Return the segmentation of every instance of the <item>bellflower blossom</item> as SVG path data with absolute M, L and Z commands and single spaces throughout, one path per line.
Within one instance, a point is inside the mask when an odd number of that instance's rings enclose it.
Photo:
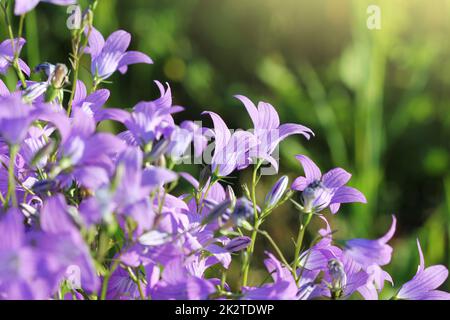
M 25 42 L 22 38 L 0 42 L 0 76 L 15 70 L 20 81 L 12 93 L 0 79 L 0 299 L 131 299 L 244 299 L 285 299 L 300 300 L 361 298 L 373 301 L 385 295 L 382 291 L 387 280 L 393 285 L 393 279 L 383 268 L 389 264 L 394 253 L 391 241 L 397 226 L 396 217 L 385 235 L 377 239 L 352 239 L 345 242 L 334 239 L 341 236 L 323 211 L 327 208 L 335 214 L 342 203 L 367 201 L 361 192 L 346 185 L 352 175 L 343 169 L 335 168 L 323 174 L 313 161 L 302 155 L 297 156 L 305 175 L 297 178 L 288 190 L 288 176 L 275 177 L 273 187 L 261 194 L 265 172 L 260 165 L 267 161 L 278 171 L 275 151 L 280 142 L 290 135 L 299 134 L 308 139 L 314 134 L 308 127 L 293 123 L 281 124 L 277 111 L 268 102 L 259 102 L 257 106 L 244 96 L 236 96 L 244 105 L 253 123 L 254 130 L 231 130 L 221 117 L 213 111 L 203 112 L 212 119 L 213 129 L 207 128 L 197 122 L 174 117 L 185 108 L 174 104 L 170 84 L 155 81 L 160 97 L 150 101 L 140 101 L 130 110 L 106 107 L 111 92 L 101 86 L 116 72 L 125 73 L 129 64 L 153 62 L 146 54 L 128 49 L 132 36 L 123 30 L 114 31 L 106 40 L 94 26 L 96 0 L 89 4 L 80 27 L 72 31 L 72 52 L 70 69 L 64 64 L 39 63 L 34 72 L 45 72 L 42 82 L 31 81 L 26 61 L 18 59 Z M 449 299 L 449 294 L 438 289 L 448 277 L 448 269 L 440 264 L 426 268 L 419 242 L 420 265 L 414 278 L 403 285 L 392 299 Z M 272 215 L 289 214 L 289 198 L 301 214 L 293 262 L 288 262 L 286 248 L 279 246 L 262 223 Z M 263 236 L 276 255 L 266 251 L 266 277 L 254 276 L 259 241 Z M 15 10 L 24 23 L 25 14 L 41 1 L 15 0 Z M 82 82 L 81 63 L 84 53 L 90 53 L 92 81 Z M 250 183 L 246 182 L 247 173 L 239 174 L 239 181 L 229 178 L 235 172 L 246 168 L 255 164 Z M 107 132 L 99 124 L 106 119 L 118 122 L 117 132 Z M 179 164 L 193 156 L 203 168 Z M 41 0 L 58 5 L 74 4 L 74 0 Z M 300 203 L 293 201 L 294 191 L 299 191 Z M 11 25 L 12 34 L 22 34 Z M 326 224 L 317 230 L 317 222 Z M 276 212 L 283 205 L 287 210 Z
M 34 9 L 40 2 L 44 2 L 62 6 L 76 4 L 77 0 L 16 0 L 15 3 L 15 7 L 14 11 L 15 15 L 22 15 Z
M 92 59 L 91 70 L 93 76 L 100 80 L 105 80 L 111 76 L 117 70 L 123 74 L 127 71 L 129 65 L 139 63 L 151 64 L 154 62 L 146 54 L 136 51 L 127 51 L 131 40 L 131 35 L 127 32 L 120 30 L 114 32 L 105 40 L 99 31 L 93 27 L 89 32 L 89 47 L 85 49 L 91 56 Z
M 250 157 L 254 157 L 268 161 L 278 172 L 278 163 L 271 155 L 280 142 L 292 135 L 299 134 L 308 139 L 314 134 L 311 129 L 301 125 L 292 123 L 280 124 L 279 116 L 274 107 L 270 104 L 266 102 L 259 102 L 257 108 L 251 100 L 244 96 L 240 95 L 236 95 L 235 98 L 239 99 L 244 105 L 249 114 L 254 126 L 254 134 L 259 142 L 249 150 Z
M 8 39 L 0 43 L 0 74 L 6 74 L 8 70 L 12 65 L 15 55 L 19 55 L 26 41 L 22 38 L 18 39 L 14 39 L 14 42 Z M 30 69 L 26 63 L 21 59 L 19 57 L 18 62 L 20 68 L 26 75 L 30 75 Z
M 448 269 L 442 265 L 436 265 L 425 268 L 425 264 L 422 250 L 418 238 L 417 243 L 419 253 L 420 261 L 416 275 L 409 281 L 402 286 L 396 297 L 397 299 L 410 300 L 450 300 L 450 293 L 438 290 L 436 289 L 444 283 L 448 276 Z
M 25 138 L 29 127 L 36 118 L 30 105 L 24 104 L 19 94 L 15 94 L 5 97 L 0 97 L 0 136 L 8 143 L 14 145 L 20 144 Z
M 392 224 L 388 232 L 382 237 L 376 240 L 360 239 L 352 239 L 346 242 L 346 249 L 344 250 L 345 254 L 349 255 L 351 258 L 364 267 L 367 267 L 374 264 L 381 266 L 387 265 L 391 260 L 393 248 L 386 243 L 391 240 L 395 232 L 396 226 L 396 220 L 395 216 L 392 216 Z
M 159 81 L 155 81 L 160 91 L 161 96 L 157 99 L 152 101 L 143 101 L 138 103 L 133 109 L 129 117 L 124 120 L 124 123 L 128 130 L 121 133 L 118 135 L 129 144 L 135 146 L 142 146 L 144 147 L 149 144 L 165 135 L 168 137 L 175 125 L 172 114 L 182 111 L 182 107 L 172 105 L 172 96 L 170 87 L 167 83 L 167 90 Z
M 237 131 L 232 134 L 221 117 L 217 114 L 213 112 L 204 112 L 203 114 L 209 115 L 212 119 L 214 126 L 215 149 L 211 161 L 211 171 L 219 177 L 224 177 L 230 175 L 235 169 L 244 169 L 247 163 L 249 150 L 257 145 L 257 139 L 252 133 L 245 131 Z
M 306 212 L 319 212 L 329 207 L 333 214 L 337 213 L 341 203 L 348 203 L 357 202 L 366 203 L 367 201 L 363 194 L 356 189 L 344 185 L 351 179 L 351 174 L 341 168 L 336 168 L 329 171 L 323 175 L 315 163 L 305 155 L 299 155 L 295 157 L 302 165 L 306 176 L 299 176 L 293 183 L 291 187 L 294 190 L 301 191 L 302 204 Z

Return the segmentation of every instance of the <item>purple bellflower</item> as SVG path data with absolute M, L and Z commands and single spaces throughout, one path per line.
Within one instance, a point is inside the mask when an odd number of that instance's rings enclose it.
M 213 112 L 205 112 L 202 114 L 207 114 L 212 118 L 214 126 L 215 147 L 211 162 L 211 168 L 213 173 L 220 177 L 224 177 L 230 175 L 235 169 L 244 169 L 248 163 L 248 154 L 249 150 L 257 145 L 257 139 L 252 133 L 244 131 L 237 131 L 232 134 L 221 117 L 217 114 Z
M 386 234 L 380 238 L 375 240 L 361 239 L 352 239 L 346 242 L 346 246 L 344 253 L 350 256 L 354 260 L 365 268 L 374 264 L 381 266 L 389 264 L 391 260 L 393 248 L 387 244 L 392 238 L 395 232 L 396 228 L 396 220 L 395 216 L 392 216 L 392 224 L 390 228 Z
M 313 161 L 304 155 L 295 156 L 302 165 L 306 176 L 299 176 L 293 183 L 291 187 L 294 190 L 301 191 L 302 204 L 306 212 L 319 212 L 330 206 L 331 213 L 335 214 L 339 209 L 341 203 L 349 203 L 356 202 L 367 203 L 366 199 L 362 193 L 356 189 L 344 185 L 351 179 L 351 174 L 341 168 L 335 168 L 322 175 L 321 171 Z
M 209 295 L 215 292 L 216 290 L 212 281 L 201 278 L 202 274 L 197 274 L 182 261 L 176 259 L 167 263 L 162 274 L 162 278 L 150 292 L 151 297 L 156 300 L 204 300 L 208 299 Z M 201 269 L 199 273 L 203 273 Z
M 309 128 L 298 124 L 289 123 L 280 125 L 279 115 L 271 104 L 264 102 L 259 102 L 257 108 L 251 100 L 244 96 L 240 95 L 234 96 L 243 103 L 249 114 L 254 126 L 254 134 L 259 142 L 248 152 L 251 158 L 256 157 L 256 158 L 268 161 L 278 172 L 278 162 L 271 156 L 274 151 L 280 142 L 292 135 L 299 134 L 309 139 L 313 133 Z
M 14 39 L 14 44 L 12 40 L 6 40 L 0 43 L 0 74 L 6 74 L 8 70 L 12 65 L 15 55 L 20 53 L 26 41 L 22 38 L 18 39 Z M 19 57 L 18 62 L 20 68 L 26 75 L 30 75 L 30 69 L 26 63 L 21 59 Z
M 0 97 L 0 136 L 8 143 L 14 145 L 20 144 L 25 138 L 29 127 L 35 119 L 33 112 L 32 107 L 22 102 L 21 95 L 15 94 L 5 97 Z
M 409 281 L 402 286 L 395 298 L 403 300 L 450 300 L 450 293 L 436 289 L 444 283 L 448 276 L 448 269 L 442 265 L 436 265 L 428 267 L 425 267 L 425 263 L 423 253 L 418 239 L 417 244 L 419 253 L 420 261 L 416 275 Z
M 167 83 L 167 91 L 159 81 L 155 81 L 160 91 L 161 96 L 157 99 L 152 101 L 144 101 L 137 104 L 133 109 L 130 116 L 124 121 L 124 123 L 128 130 L 121 133 L 118 136 L 125 140 L 129 144 L 133 146 L 145 146 L 153 141 L 158 140 L 164 135 L 167 139 L 175 125 L 172 114 L 182 111 L 182 107 L 172 105 L 172 96 L 170 87 Z
M 86 51 L 91 54 L 92 59 L 91 70 L 93 76 L 100 80 L 104 80 L 110 77 L 117 70 L 122 73 L 126 73 L 129 65 L 139 63 L 151 64 L 154 62 L 146 54 L 136 51 L 127 51 L 131 40 L 131 35 L 127 32 L 120 30 L 114 32 L 105 40 L 99 31 L 92 27 L 89 37 L 89 46 Z
M 36 7 L 39 3 L 40 2 L 44 2 L 62 6 L 76 4 L 77 0 L 16 0 L 15 3 L 15 7 L 14 14 L 17 15 L 22 15 L 30 11 Z

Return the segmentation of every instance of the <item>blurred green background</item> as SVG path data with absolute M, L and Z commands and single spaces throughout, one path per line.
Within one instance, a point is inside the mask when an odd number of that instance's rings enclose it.
M 317 135 L 309 143 L 298 137 L 289 138 L 281 146 L 281 171 L 293 179 L 303 172 L 293 155 L 304 153 L 310 155 L 324 171 L 338 165 L 353 173 L 351 184 L 364 192 L 369 202 L 365 205 L 345 205 L 335 218 L 327 214 L 338 233 L 335 238 L 366 237 L 375 238 L 385 233 L 391 222 L 391 213 L 398 217 L 397 235 L 391 243 L 395 250 L 393 261 L 387 268 L 398 285 L 415 275 L 418 259 L 415 238 L 420 238 L 428 265 L 439 263 L 449 266 L 450 195 L 450 0 L 394 0 L 377 1 L 353 0 L 152 0 L 99 0 L 94 24 L 105 36 L 119 28 L 129 31 L 133 36 L 131 48 L 148 53 L 156 64 L 132 66 L 125 76 L 115 75 L 108 87 L 113 92 L 108 106 L 129 108 L 139 101 L 154 99 L 158 94 L 153 79 L 170 82 L 176 103 L 185 106 L 187 110 L 176 119 L 200 119 L 200 112 L 207 109 L 220 113 L 231 128 L 250 127 L 251 123 L 244 108 L 232 96 L 238 93 L 246 95 L 254 101 L 265 100 L 277 108 L 282 122 L 296 122 L 309 126 Z M 67 16 L 64 8 L 40 4 L 37 11 L 27 17 L 25 34 L 28 41 L 23 55 L 32 67 L 42 61 L 68 63 L 67 58 L 70 48 L 70 36 L 65 23 Z M 293 246 L 291 240 L 296 233 L 297 217 L 291 205 L 285 205 L 274 213 L 265 226 L 289 257 Z M 369 30 L 366 25 L 367 8 L 371 3 L 381 7 L 381 30 Z M 276 177 L 263 177 L 258 191 L 261 202 Z M 255 264 L 259 271 L 252 272 L 251 283 L 266 276 L 261 264 Z M 89 82 L 89 59 L 85 58 L 81 78 Z M 257 249 L 261 258 L 264 249 L 272 249 L 262 239 Z M 238 177 L 244 181 L 249 178 L 249 173 L 245 172 Z M 10 76 L 9 85 L 14 87 L 15 79 Z M 2 24 L 1 36 L 5 39 L 5 30 Z

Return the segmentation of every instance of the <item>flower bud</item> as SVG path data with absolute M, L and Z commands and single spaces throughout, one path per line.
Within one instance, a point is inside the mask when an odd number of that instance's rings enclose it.
M 154 162 L 159 159 L 162 155 L 164 155 L 167 150 L 169 145 L 169 141 L 167 139 L 163 139 L 159 141 L 152 147 L 152 148 L 150 152 L 146 155 L 146 161 L 150 162 Z
M 231 240 L 224 248 L 229 252 L 237 252 L 242 250 L 246 248 L 250 245 L 252 239 L 246 236 L 240 236 L 242 237 L 237 237 Z
M 46 179 L 48 180 L 42 180 L 38 181 L 32 186 L 32 190 L 35 194 L 40 195 L 45 195 L 49 192 L 52 192 L 56 190 L 57 186 L 57 185 L 56 181 Z
M 205 225 L 209 223 L 214 220 L 218 219 L 223 215 L 225 214 L 231 204 L 231 200 L 226 200 L 217 205 L 209 212 L 207 217 L 202 221 L 202 225 Z
M 227 190 L 228 198 L 231 202 L 231 206 L 234 207 L 236 203 L 236 196 L 233 189 L 229 184 L 227 187 Z
M 270 208 L 278 204 L 278 203 L 282 198 L 287 188 L 288 184 L 288 180 L 289 180 L 287 176 L 282 176 L 275 184 L 267 195 L 265 199 L 265 206 Z
M 243 221 L 253 217 L 254 213 L 253 205 L 252 204 L 247 198 L 243 197 L 237 199 L 234 209 L 231 215 L 231 218 L 236 225 L 241 226 Z

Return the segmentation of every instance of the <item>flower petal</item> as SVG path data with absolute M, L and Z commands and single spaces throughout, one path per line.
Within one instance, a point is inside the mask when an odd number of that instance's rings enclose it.
M 367 201 L 365 197 L 360 191 L 356 189 L 351 187 L 343 186 L 338 189 L 334 195 L 331 201 L 332 205 L 334 203 L 350 203 L 354 202 L 367 203 Z
M 246 97 L 242 95 L 235 95 L 234 97 L 238 99 L 243 103 L 249 114 L 255 128 L 258 126 L 259 120 L 258 110 L 252 101 Z
M 255 129 L 264 129 L 268 130 L 272 129 L 276 129 L 280 126 L 280 122 L 278 114 L 275 109 L 271 104 L 264 102 L 259 102 L 258 105 L 258 126 L 255 126 Z
M 305 177 L 299 176 L 301 177 L 296 178 L 293 182 L 291 186 L 291 189 L 299 191 L 303 191 L 308 185 L 307 179 Z
M 127 32 L 123 30 L 119 30 L 114 32 L 110 35 L 106 41 L 104 46 L 103 51 L 112 52 L 119 52 L 123 54 L 127 49 L 128 48 L 131 41 L 131 35 Z
M 336 168 L 331 170 L 324 174 L 322 180 L 324 185 L 328 188 L 338 188 L 343 186 L 350 180 L 351 176 L 351 174 L 341 168 Z
M 383 243 L 387 243 L 388 241 L 392 239 L 396 230 L 396 223 L 397 221 L 395 216 L 393 214 L 392 216 L 392 223 L 390 228 L 386 234 L 383 237 L 379 238 L 379 241 Z
M 297 155 L 296 158 L 302 164 L 308 184 L 312 182 L 321 178 L 321 172 L 317 165 L 309 158 L 307 156 L 303 155 Z
M 18 16 L 21 15 L 22 15 L 30 11 L 37 6 L 37 4 L 41 1 L 39 0 L 16 0 L 15 3 L 15 5 L 14 14 Z
M 92 61 L 93 60 L 99 56 L 102 51 L 104 47 L 105 43 L 104 37 L 102 35 L 96 28 L 92 27 L 90 31 L 88 42 L 89 46 L 86 51 L 91 54 Z M 87 28 L 85 31 L 86 35 L 89 32 Z
M 127 70 L 127 66 L 131 64 L 143 63 L 148 64 L 153 64 L 153 62 L 151 58 L 147 55 L 143 53 L 136 51 L 128 51 L 123 55 L 121 60 L 120 60 L 118 68 L 119 70 L 122 74 L 126 72 Z

